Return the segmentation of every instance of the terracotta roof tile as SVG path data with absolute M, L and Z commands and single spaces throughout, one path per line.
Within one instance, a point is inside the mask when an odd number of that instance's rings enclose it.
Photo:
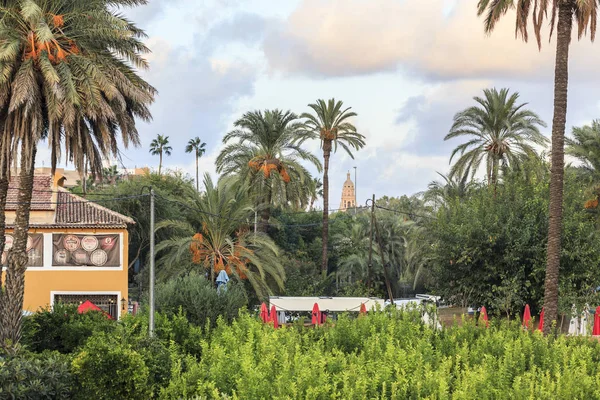
M 32 199 L 31 210 L 35 211 L 54 210 L 54 204 L 52 204 L 52 177 L 44 175 L 35 175 L 34 180 Z M 20 187 L 20 180 L 19 176 L 12 176 L 7 194 L 7 201 L 5 209 L 11 211 L 16 210 L 18 203 L 18 195 Z
M 55 225 L 89 225 L 104 226 L 108 225 L 125 227 L 129 224 L 134 224 L 134 220 L 100 205 L 89 201 L 62 188 L 59 188 L 57 199 L 57 206 L 55 220 Z

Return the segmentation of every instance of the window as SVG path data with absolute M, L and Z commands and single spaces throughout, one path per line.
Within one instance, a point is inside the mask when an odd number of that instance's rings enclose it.
M 82 294 L 56 294 L 54 298 L 54 304 L 61 303 L 66 304 L 79 305 L 87 301 L 89 301 L 101 309 L 113 318 L 118 319 L 119 301 L 117 295 Z

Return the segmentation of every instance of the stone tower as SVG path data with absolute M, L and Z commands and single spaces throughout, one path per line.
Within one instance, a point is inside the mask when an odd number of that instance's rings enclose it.
M 340 208 L 341 211 L 345 211 L 356 206 L 355 201 L 355 188 L 353 183 L 350 177 L 350 172 L 347 173 L 347 178 L 343 185 L 341 201 Z

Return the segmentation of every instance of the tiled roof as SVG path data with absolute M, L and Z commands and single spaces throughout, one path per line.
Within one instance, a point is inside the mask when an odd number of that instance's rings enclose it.
M 53 210 L 54 206 L 52 203 L 52 177 L 45 175 L 34 175 L 34 181 L 31 205 L 31 210 L 36 211 Z M 20 179 L 18 175 L 11 177 L 7 194 L 7 201 L 5 209 L 11 211 L 16 210 L 18 203 L 18 195 L 20 187 Z
M 78 226 L 82 225 L 91 226 L 100 226 L 123 227 L 129 224 L 134 224 L 134 220 L 100 205 L 89 201 L 66 190 L 59 187 L 57 197 L 57 206 L 55 220 L 55 225 L 61 225 Z
M 135 223 L 133 219 L 76 195 L 61 187 L 54 188 L 52 175 L 35 175 L 31 206 L 32 211 L 55 211 L 54 222 L 50 224 L 38 224 L 37 227 L 51 226 L 56 227 L 75 227 L 86 228 L 90 227 L 117 228 L 122 228 Z M 13 176 L 10 183 L 7 198 L 6 210 L 12 211 L 16 209 L 18 204 L 19 182 L 19 176 Z M 52 198 L 55 192 L 57 197 Z

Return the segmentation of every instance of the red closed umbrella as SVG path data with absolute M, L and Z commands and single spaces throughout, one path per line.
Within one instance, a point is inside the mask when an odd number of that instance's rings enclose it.
M 600 307 L 599 305 L 596 309 L 594 316 L 594 323 L 593 328 L 592 335 L 600 335 Z
M 269 320 L 273 322 L 274 326 L 274 328 L 278 328 L 279 327 L 277 313 L 275 305 L 272 305 L 271 308 Z
M 480 316 L 485 323 L 486 328 L 487 327 L 489 326 L 489 322 L 486 308 L 484 305 L 481 309 L 480 314 Z
M 531 319 L 531 315 L 530 308 L 528 304 L 526 304 L 524 311 L 522 323 L 522 326 L 526 328 L 529 328 L 529 324 Z
M 86 300 L 86 301 L 79 305 L 77 309 L 78 313 L 81 314 L 85 313 L 89 311 L 99 311 L 104 314 L 107 318 L 112 319 L 114 318 L 111 316 L 99 307 L 95 305 L 95 304 L 88 300 Z
M 359 314 L 359 316 L 362 315 L 366 315 L 367 313 L 366 307 L 364 303 L 361 303 Z
M 263 323 L 267 323 L 269 319 L 269 316 L 267 307 L 265 303 L 263 302 L 261 305 L 260 317 L 263 322 Z
M 316 303 L 315 302 L 312 311 L 312 321 L 311 321 L 313 325 L 320 325 L 321 323 L 321 315 L 318 304 Z
M 544 325 L 544 308 L 542 308 L 542 310 L 540 314 L 540 318 L 538 328 L 539 331 L 543 331 Z

